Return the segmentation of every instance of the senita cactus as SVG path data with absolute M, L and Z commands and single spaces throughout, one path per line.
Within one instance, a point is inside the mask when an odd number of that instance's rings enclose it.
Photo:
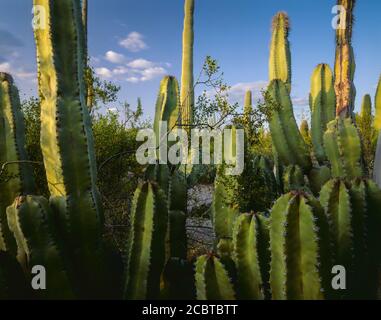
M 29 282 L 24 273 L 20 265 L 16 259 L 8 252 L 0 251 L 0 300 L 13 300 L 28 299 L 32 296 Z
M 195 277 L 197 297 L 198 300 L 235 300 L 236 297 L 233 285 L 227 270 L 219 258 L 212 254 L 210 255 L 206 255 L 200 256 L 197 260 L 195 268 Z
M 194 96 L 194 86 L 193 63 L 193 55 L 194 33 L 194 20 L 195 0 L 185 0 L 184 11 L 185 15 L 184 19 L 183 40 L 182 74 L 181 83 L 181 93 L 180 97 L 181 105 L 181 124 L 184 126 L 188 126 L 192 124 L 193 120 Z
M 381 75 L 380 77 L 377 88 L 375 98 L 375 108 L 376 112 L 375 113 L 375 117 L 374 126 L 377 131 L 380 131 L 381 129 Z
M 335 69 L 335 82 L 336 104 L 336 115 L 343 117 L 351 117 L 353 112 L 356 92 L 353 81 L 356 67 L 352 43 L 352 35 L 354 20 L 354 15 L 353 13 L 356 1 L 354 0 L 338 0 L 338 5 L 343 7 L 345 11 L 341 13 L 340 26 L 337 27 L 336 32 L 336 46 Z
M 35 33 L 38 61 L 38 77 L 41 106 L 41 145 L 49 188 L 51 197 L 50 201 L 53 207 L 65 239 L 70 246 L 78 272 L 83 271 L 77 279 L 82 282 L 83 294 L 87 296 L 103 296 L 106 278 L 102 251 L 101 236 L 103 229 L 103 215 L 96 186 L 97 175 L 92 132 L 89 113 L 85 99 L 83 33 L 80 0 L 51 1 L 45 0 L 34 0 L 34 4 L 45 8 L 46 18 L 45 28 L 35 28 Z M 94 289 L 95 284 L 100 287 Z
M 234 228 L 233 235 L 234 259 L 237 269 L 237 284 L 238 298 L 246 300 L 255 300 L 269 298 L 269 290 L 268 286 L 269 276 L 270 254 L 269 247 L 269 222 L 267 218 L 262 215 L 256 214 L 243 214 L 237 218 Z
M 16 242 L 8 227 L 6 215 L 6 208 L 13 203 L 14 199 L 18 196 L 27 194 L 32 192 L 34 185 L 32 172 L 30 164 L 26 163 L 27 157 L 25 147 L 25 135 L 24 120 L 20 104 L 19 94 L 11 76 L 5 73 L 0 73 L 0 164 L 4 169 L 0 178 L 0 250 L 9 250 L 14 253 L 16 252 Z
M 160 293 L 160 278 L 164 267 L 166 252 L 165 244 L 168 221 L 168 213 L 167 202 L 164 193 L 157 185 L 149 183 L 145 183 L 137 189 L 134 196 L 131 221 L 131 227 L 127 247 L 127 258 L 126 275 L 124 293 L 125 298 L 136 300 L 158 298 Z
M 374 299 L 377 297 L 378 277 L 378 270 L 380 262 L 380 255 L 377 244 L 380 240 L 381 216 L 379 209 L 381 204 L 381 191 L 372 181 L 368 180 L 356 179 L 351 182 L 335 179 L 328 182 L 323 188 L 321 192 L 320 199 L 321 203 L 324 208 L 329 221 L 331 238 L 333 242 L 333 250 L 334 263 L 346 267 L 348 279 L 352 279 L 348 285 L 347 291 L 343 292 L 341 297 L 346 298 L 369 298 Z
M 322 208 L 317 200 L 310 195 L 297 192 L 292 192 L 281 197 L 275 204 L 271 212 L 270 240 L 271 258 L 270 281 L 271 290 L 273 299 L 278 300 L 290 299 L 293 300 L 306 300 L 324 299 L 328 293 L 330 269 L 329 238 L 328 224 Z
M 288 38 L 289 34 L 289 20 L 288 15 L 284 12 L 279 12 L 274 16 L 272 24 L 272 37 L 270 50 L 269 71 L 269 80 L 280 80 L 284 82 L 289 92 L 291 91 L 291 58 L 290 47 Z
M 303 138 L 299 130 L 294 116 L 291 99 L 285 83 L 280 80 L 273 80 L 269 86 L 268 91 L 272 101 L 276 104 L 275 109 L 272 114 L 269 124 L 273 143 L 280 161 L 285 165 L 299 165 L 304 171 L 308 171 L 311 167 L 311 161 L 308 147 Z
M 324 162 L 326 159 L 323 140 L 324 132 L 326 131 L 328 123 L 335 119 L 335 94 L 333 82 L 333 75 L 329 66 L 325 64 L 320 64 L 315 69 L 312 76 L 311 81 L 310 103 L 311 113 L 311 134 L 314 151 L 315 156 L 320 163 Z
M 324 136 L 324 144 L 327 156 L 331 164 L 332 177 L 339 177 L 352 179 L 363 176 L 363 172 L 361 154 L 361 141 L 357 129 L 353 123 L 351 118 L 345 119 L 338 118 L 328 124 L 328 128 Z
M 50 299 L 73 299 L 74 295 L 65 266 L 64 260 L 61 254 L 65 251 L 59 245 L 52 232 L 52 214 L 48 200 L 42 197 L 30 196 L 23 196 L 17 198 L 12 206 L 8 206 L 7 213 L 9 227 L 15 235 L 18 247 L 18 261 L 30 272 L 33 266 L 40 265 L 44 266 L 47 271 L 46 276 L 47 287 L 46 290 L 41 290 L 37 293 L 41 298 Z
M 157 99 L 156 106 L 154 126 L 154 130 L 157 138 L 161 143 L 161 139 L 167 139 L 168 132 L 161 132 L 160 136 L 160 121 L 167 122 L 167 127 L 168 131 L 172 131 L 174 129 L 180 124 L 179 113 L 179 92 L 178 83 L 175 77 L 170 76 L 166 76 L 160 83 L 160 87 L 159 94 Z

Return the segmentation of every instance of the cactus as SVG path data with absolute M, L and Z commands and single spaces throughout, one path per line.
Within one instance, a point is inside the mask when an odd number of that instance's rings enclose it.
M 251 299 L 255 300 L 262 299 L 269 296 L 269 289 L 267 285 L 269 278 L 269 265 L 270 261 L 269 244 L 269 226 L 267 218 L 261 215 L 243 214 L 237 218 L 234 228 L 233 235 L 234 258 L 237 268 L 237 280 L 238 294 L 239 298 L 244 300 Z
M 331 178 L 331 171 L 329 167 L 327 166 L 318 166 L 320 167 L 315 167 L 310 171 L 308 175 L 309 187 L 311 191 L 312 191 L 315 196 L 319 195 L 321 189 L 327 181 L 328 182 Z
M 46 28 L 35 28 L 35 33 L 38 61 L 38 78 L 41 107 L 41 145 L 51 199 L 50 200 L 56 215 L 60 220 L 60 227 L 67 242 L 70 246 L 78 272 L 83 271 L 78 280 L 82 282 L 84 296 L 103 296 L 107 280 L 105 274 L 104 260 L 102 258 L 102 248 L 101 235 L 103 231 L 103 214 L 96 185 L 97 175 L 91 122 L 85 99 L 84 69 L 83 34 L 80 1 L 76 0 L 58 1 L 34 0 L 34 4 L 45 8 L 46 18 Z M 100 287 L 94 288 L 94 284 Z
M 18 261 L 25 266 L 28 271 L 34 266 L 41 265 L 47 270 L 46 275 L 47 289 L 39 291 L 39 297 L 47 299 L 72 299 L 74 294 L 70 284 L 68 274 L 65 269 L 64 261 L 58 244 L 52 233 L 51 221 L 52 215 L 48 200 L 42 197 L 30 196 L 23 196 L 17 198 L 12 206 L 8 206 L 7 213 L 9 227 L 14 234 L 18 245 Z
M 335 69 L 335 82 L 334 82 L 336 97 L 336 115 L 343 117 L 351 117 L 354 109 L 356 90 L 353 82 L 356 67 L 352 43 L 352 35 L 354 20 L 354 15 L 353 13 L 356 2 L 355 0 L 338 0 L 338 5 L 344 7 L 345 11 L 345 21 L 340 21 L 340 23 L 344 23 L 344 28 L 336 28 L 336 46 Z
M 334 263 L 338 265 L 342 265 L 346 268 L 350 282 L 346 291 L 342 297 L 349 298 L 376 298 L 378 282 L 377 277 L 377 271 L 380 261 L 380 254 L 376 245 L 380 240 L 379 230 L 381 226 L 381 216 L 379 212 L 379 208 L 381 204 L 381 190 L 377 188 L 373 182 L 366 180 L 356 179 L 350 183 L 337 179 L 328 182 L 323 188 L 321 192 L 320 199 L 321 203 L 324 208 L 330 224 L 330 231 L 334 249 Z
M 284 192 L 286 193 L 297 190 L 301 190 L 305 188 L 305 180 L 304 175 L 300 167 L 298 166 L 290 166 L 285 169 L 285 171 L 283 177 Z
M 181 85 L 181 124 L 184 126 L 190 126 L 193 122 L 194 94 L 194 86 L 193 63 L 194 24 L 194 20 L 195 0 L 185 0 L 184 11 L 185 15 L 184 19 L 183 42 L 182 72 Z
M 289 19 L 287 14 L 283 12 L 279 12 L 274 16 L 272 24 L 272 37 L 270 50 L 269 73 L 269 80 L 280 80 L 284 82 L 289 93 L 291 90 L 291 56 L 289 42 L 288 38 L 289 34 Z
M 0 251 L 0 300 L 13 300 L 28 299 L 32 297 L 30 285 L 27 280 L 20 265 L 14 257 L 8 252 Z
M 236 296 L 235 295 L 234 287 L 229 276 L 228 272 L 220 259 L 213 255 L 204 255 L 197 258 L 195 269 L 195 277 L 197 297 L 198 300 L 235 300 Z
M 333 121 L 328 124 L 328 128 L 324 136 L 324 144 L 327 156 L 331 164 L 332 173 L 332 177 L 339 177 L 351 179 L 363 176 L 363 170 L 361 162 L 361 141 L 357 129 L 350 118 L 348 119 L 343 119 L 339 118 Z
M 160 280 L 161 274 L 164 268 L 165 258 L 165 244 L 168 220 L 168 213 L 167 204 L 164 193 L 158 186 L 150 183 L 145 183 L 137 189 L 134 196 L 131 221 L 131 228 L 127 245 L 127 259 L 126 274 L 124 294 L 125 298 L 136 300 L 158 298 L 160 291 Z
M 304 299 L 310 300 L 323 299 L 327 296 L 330 283 L 329 278 L 331 265 L 330 264 L 329 237 L 328 224 L 322 208 L 317 200 L 310 195 L 297 192 L 292 192 L 281 197 L 275 204 L 271 212 L 270 240 L 271 258 L 270 283 L 272 294 L 272 298 L 276 300 L 293 299 L 299 300 Z
M 377 131 L 380 131 L 381 129 L 381 75 L 380 77 L 377 88 L 375 98 L 375 108 L 376 112 L 375 115 L 374 126 Z
M 160 87 L 159 94 L 157 99 L 156 106 L 154 126 L 154 130 L 157 138 L 160 139 L 167 138 L 167 132 L 160 134 L 160 130 L 159 126 L 161 121 L 166 121 L 168 126 L 168 131 L 171 131 L 179 125 L 179 94 L 178 83 L 175 77 L 170 76 L 166 76 L 160 83 Z M 165 137 L 163 136 L 165 133 Z
M 11 76 L 5 73 L 0 73 L 0 164 L 4 169 L 0 178 L 0 250 L 9 250 L 14 254 L 16 250 L 16 242 L 9 230 L 6 217 L 6 208 L 11 205 L 16 197 L 22 195 L 32 192 L 34 187 L 32 171 L 29 164 L 25 162 L 27 158 L 25 146 L 25 132 L 23 115 L 21 110 L 19 94 Z
M 309 146 L 311 145 L 310 129 L 309 128 L 308 122 L 307 120 L 303 120 L 300 125 L 300 132 L 306 144 Z
M 298 128 L 293 112 L 291 99 L 285 84 L 279 80 L 273 80 L 269 86 L 268 91 L 271 97 L 271 100 L 276 103 L 276 107 L 272 114 L 271 118 L 269 122 L 272 139 L 279 159 L 284 165 L 299 165 L 306 173 L 311 167 L 311 161 L 308 148 Z
M 327 127 L 328 123 L 335 119 L 335 94 L 333 82 L 333 74 L 328 64 L 319 64 L 315 69 L 312 76 L 311 81 L 310 103 L 311 113 L 311 133 L 314 152 L 317 159 L 320 163 L 324 162 L 326 158 L 323 141 L 323 137 Z

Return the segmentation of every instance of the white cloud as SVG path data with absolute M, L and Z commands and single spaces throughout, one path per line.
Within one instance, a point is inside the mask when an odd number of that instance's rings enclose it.
M 95 71 L 97 75 L 107 78 L 111 78 L 112 76 L 112 71 L 110 69 L 103 67 L 99 67 L 101 68 L 96 68 Z
M 233 103 L 237 102 L 241 104 L 243 103 L 245 94 L 248 90 L 252 91 L 253 97 L 253 103 L 255 103 L 258 99 L 262 98 L 261 91 L 267 87 L 268 83 L 266 81 L 260 80 L 262 81 L 250 82 L 242 83 L 238 83 L 232 86 L 229 92 L 230 99 Z
M 143 39 L 144 39 L 143 35 L 137 32 L 131 32 L 126 38 L 121 40 L 119 43 L 121 46 L 132 52 L 138 52 L 140 51 L 148 48 L 147 44 L 145 43 Z
M 116 52 L 109 50 L 111 51 L 107 51 L 105 55 L 105 59 L 110 62 L 116 64 L 121 64 L 125 62 L 126 61 L 126 57 L 122 54 L 120 54 Z
M 127 64 L 130 68 L 137 69 L 146 69 L 154 67 L 155 64 L 153 62 L 143 59 L 139 58 L 141 59 L 136 59 L 132 61 Z
M 0 72 L 4 72 L 8 73 L 12 75 L 12 77 L 17 78 L 23 80 L 31 80 L 36 77 L 36 73 L 34 72 L 27 71 L 23 68 L 15 68 L 13 64 L 14 63 L 6 62 L 2 62 L 4 63 L 0 63 Z
M 157 77 L 165 75 L 167 71 L 162 67 L 152 67 L 154 68 L 149 68 L 142 71 L 142 76 L 140 80 L 143 81 L 148 81 L 153 79 Z
M 292 97 L 292 100 L 293 106 L 302 106 L 300 107 L 308 106 L 309 104 L 309 98 L 305 97 L 294 97 L 296 96 Z
M 126 79 L 128 83 L 129 82 L 132 83 L 136 83 L 140 82 L 140 79 L 137 77 L 130 77 Z

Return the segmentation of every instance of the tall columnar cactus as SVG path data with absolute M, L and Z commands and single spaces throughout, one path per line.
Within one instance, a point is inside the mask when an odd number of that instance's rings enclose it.
M 311 133 L 314 152 L 317 159 L 320 163 L 324 162 L 326 158 L 324 147 L 323 138 L 325 132 L 327 128 L 328 123 L 335 119 L 335 94 L 333 80 L 333 74 L 328 64 L 319 64 L 315 69 L 312 76 L 311 81 L 310 103 L 311 113 Z
M 85 291 L 92 296 L 103 296 L 103 281 L 107 281 L 104 272 L 104 261 L 102 257 L 101 235 L 103 230 L 103 214 L 96 185 L 97 176 L 94 146 L 90 118 L 85 98 L 84 69 L 83 31 L 80 0 L 51 1 L 45 0 L 34 0 L 35 5 L 41 6 L 45 8 L 46 21 L 45 26 L 34 29 L 37 49 L 38 63 L 38 77 L 41 108 L 41 145 L 49 188 L 51 195 L 51 202 L 57 215 L 60 219 L 61 229 L 67 242 L 70 246 L 78 271 L 83 271 L 79 277 Z M 100 285 L 96 289 L 93 284 Z
M 375 118 L 374 125 L 376 130 L 379 131 L 381 130 L 381 75 L 380 77 L 377 88 L 375 98 L 375 110 L 376 110 L 375 114 Z
M 291 58 L 290 47 L 288 38 L 289 34 L 289 20 L 288 15 L 284 12 L 279 12 L 274 16 L 272 24 L 272 37 L 270 50 L 269 71 L 269 80 L 281 80 L 285 83 L 287 88 L 290 93 L 291 89 Z
M 253 109 L 252 96 L 252 91 L 248 90 L 245 94 L 244 107 L 244 117 L 245 123 L 249 123 L 250 121 L 250 117 L 252 113 Z
M 157 139 L 167 139 L 167 132 L 161 132 L 160 136 L 160 121 L 167 121 L 167 127 L 168 131 L 172 131 L 174 129 L 180 124 L 179 113 L 180 113 L 179 106 L 179 92 L 178 83 L 175 77 L 170 76 L 166 76 L 160 83 L 160 88 L 156 104 L 155 117 L 154 125 L 154 129 Z
M 236 297 L 233 284 L 227 270 L 219 258 L 213 255 L 203 255 L 198 258 L 195 267 L 195 276 L 197 299 L 200 300 L 235 300 Z
M 311 160 L 307 144 L 305 142 L 299 130 L 294 116 L 291 99 L 285 83 L 280 80 L 274 80 L 269 84 L 268 92 L 271 98 L 271 102 L 275 104 L 269 124 L 273 143 L 280 161 L 285 165 L 299 165 L 304 171 L 308 171 L 311 167 Z
M 352 179 L 363 176 L 363 172 L 361 154 L 361 141 L 357 129 L 353 123 L 351 118 L 345 119 L 338 118 L 328 124 L 328 128 L 324 136 L 324 144 L 327 156 L 331 164 L 332 177 L 339 177 Z
M 304 175 L 300 167 L 298 166 L 290 166 L 286 168 L 283 176 L 283 180 L 284 192 L 288 193 L 289 192 L 297 190 L 301 190 L 305 188 L 305 180 Z
M 336 34 L 336 46 L 335 69 L 335 82 L 336 104 L 336 115 L 343 117 L 351 117 L 354 109 L 356 90 L 353 82 L 356 67 L 352 43 L 352 35 L 354 20 L 354 15 L 353 13 L 356 1 L 354 0 L 338 0 L 338 5 L 344 7 L 345 13 L 341 12 L 343 19 L 340 19 L 340 26 L 337 27 Z
M 238 297 L 241 299 L 251 299 L 255 300 L 262 299 L 269 296 L 269 290 L 268 286 L 269 276 L 270 257 L 269 244 L 269 222 L 267 218 L 262 215 L 256 214 L 243 214 L 237 218 L 234 228 L 233 235 L 234 259 L 237 269 L 237 285 Z
M 41 298 L 50 299 L 72 299 L 74 296 L 66 269 L 62 254 L 65 250 L 58 243 L 52 232 L 52 214 L 48 200 L 42 197 L 30 196 L 17 197 L 12 206 L 8 206 L 7 213 L 9 227 L 15 235 L 18 247 L 18 261 L 30 272 L 33 266 L 40 265 L 45 267 L 46 271 L 46 280 L 47 286 L 46 290 L 42 290 L 38 293 Z
M 136 300 L 158 298 L 160 293 L 160 279 L 164 267 L 166 252 L 166 236 L 168 221 L 168 210 L 166 198 L 164 193 L 156 184 L 146 183 L 136 189 L 133 202 L 131 222 L 131 228 L 128 240 L 127 249 L 127 257 L 126 274 L 124 294 L 125 298 Z
M 342 297 L 349 298 L 376 298 L 377 294 L 378 281 L 378 270 L 380 263 L 380 255 L 377 244 L 380 240 L 381 216 L 379 209 L 381 204 L 381 191 L 372 181 L 357 179 L 350 183 L 337 179 L 328 182 L 323 188 L 321 192 L 320 199 L 321 203 L 324 208 L 329 221 L 331 238 L 333 242 L 334 254 L 334 263 L 345 267 L 347 272 L 348 284 L 347 291 L 342 293 Z
M 184 11 L 185 15 L 184 19 L 183 40 L 182 74 L 181 83 L 181 93 L 180 97 L 181 105 L 181 121 L 182 125 L 187 126 L 191 125 L 193 121 L 194 95 L 194 85 L 193 62 L 194 29 L 194 20 L 195 0 L 185 0 Z
M 329 278 L 331 265 L 330 261 L 329 238 L 328 224 L 322 208 L 317 200 L 311 196 L 296 191 L 285 195 L 276 202 L 271 212 L 270 240 L 271 258 L 270 283 L 273 299 L 278 300 L 290 299 L 295 300 L 308 299 L 306 300 L 324 299 L 327 295 L 330 283 Z
M 13 203 L 14 199 L 18 196 L 27 194 L 33 191 L 34 185 L 32 171 L 29 164 L 25 162 L 27 158 L 25 146 L 25 135 L 24 120 L 20 104 L 19 94 L 11 76 L 5 73 L 0 73 L 0 167 L 3 167 L 2 174 L 0 177 L 0 250 L 9 250 L 15 253 L 16 247 L 16 243 L 8 228 L 6 214 L 6 208 Z

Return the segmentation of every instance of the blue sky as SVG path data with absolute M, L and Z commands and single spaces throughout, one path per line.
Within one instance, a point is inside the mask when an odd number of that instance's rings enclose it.
M 225 75 L 226 82 L 233 87 L 231 94 L 233 99 L 241 101 L 244 91 L 249 88 L 257 90 L 267 81 L 271 18 L 276 12 L 282 10 L 288 12 L 291 20 L 291 32 L 290 36 L 292 55 L 293 85 L 292 92 L 295 110 L 298 115 L 308 111 L 307 100 L 310 83 L 310 76 L 317 63 L 325 62 L 333 66 L 334 58 L 334 31 L 331 26 L 333 16 L 331 12 L 336 0 L 200 0 L 196 1 L 195 30 L 195 74 L 199 72 L 205 57 L 210 55 L 218 60 Z M 166 74 L 176 75 L 180 79 L 181 61 L 181 40 L 183 17 L 183 0 L 89 0 L 89 47 L 93 65 L 101 76 L 122 86 L 120 101 L 126 100 L 135 106 L 136 97 L 142 97 L 145 114 L 152 118 L 160 79 Z M 22 97 L 36 94 L 36 79 L 35 50 L 31 22 L 32 0 L 0 0 L 0 71 L 8 71 L 13 73 L 20 88 Z M 358 1 L 356 9 L 356 23 L 353 41 L 357 66 L 355 82 L 357 90 L 357 109 L 364 94 L 369 93 L 374 96 L 375 88 L 381 73 L 381 28 L 377 25 L 381 8 L 381 1 L 371 0 Z M 118 107 L 118 103 L 109 107 Z

